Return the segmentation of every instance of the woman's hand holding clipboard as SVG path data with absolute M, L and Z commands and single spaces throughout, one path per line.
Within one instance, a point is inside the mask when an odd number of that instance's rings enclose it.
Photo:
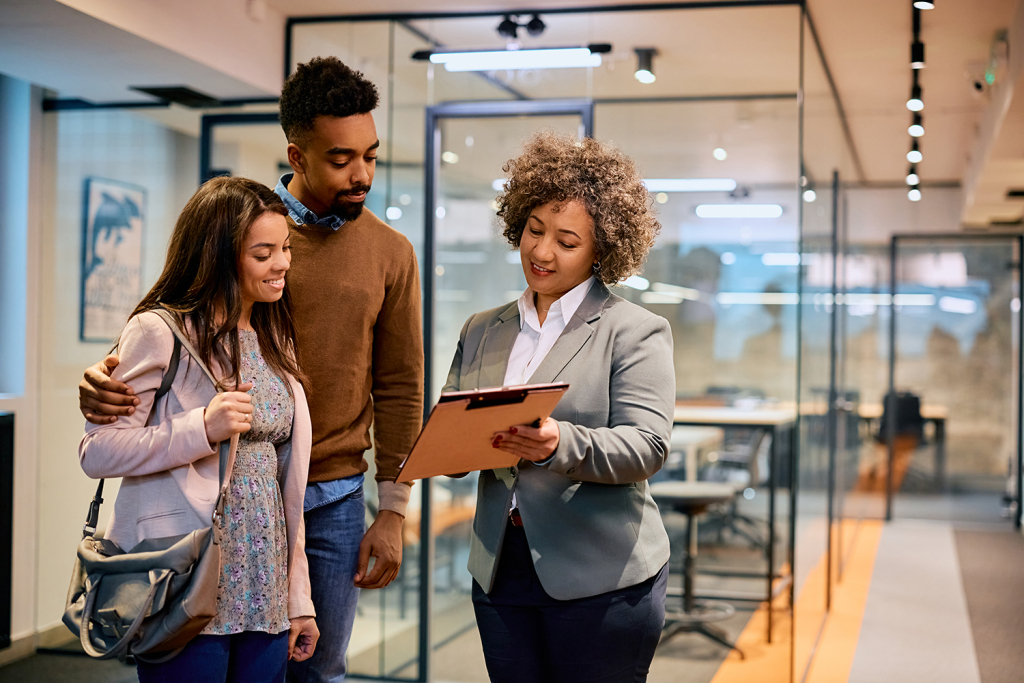
M 523 456 L 515 454 L 515 449 L 494 448 L 495 434 L 509 431 L 513 425 L 540 424 L 549 416 L 569 386 L 566 382 L 445 393 L 433 409 L 410 454 L 403 464 L 397 482 L 409 482 L 423 478 L 515 466 Z

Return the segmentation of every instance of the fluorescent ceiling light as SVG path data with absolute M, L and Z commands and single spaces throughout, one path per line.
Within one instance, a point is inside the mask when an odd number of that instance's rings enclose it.
M 793 305 L 799 303 L 799 296 L 795 293 L 786 293 L 768 292 L 764 293 L 752 292 L 724 292 L 717 294 L 716 299 L 719 304 L 726 305 Z
M 761 258 L 763 265 L 770 266 L 796 266 L 800 265 L 801 257 L 799 253 L 764 253 Z
M 669 293 L 649 292 L 643 292 L 640 296 L 641 302 L 647 304 L 660 304 L 677 305 L 682 303 L 684 299 L 678 295 Z
M 643 291 L 648 289 L 650 285 L 649 281 L 642 277 L 634 275 L 627 278 L 623 281 L 623 284 L 629 287 Z
M 932 306 L 936 304 L 936 296 L 929 294 L 897 294 L 892 300 L 893 304 L 899 306 Z
M 447 72 L 558 68 L 598 67 L 602 64 L 601 54 L 593 52 L 586 46 L 576 48 L 556 48 L 486 51 L 448 52 L 432 53 L 429 58 L 432 63 L 444 65 Z
M 680 299 L 685 299 L 697 301 L 700 300 L 701 291 L 691 288 L 678 286 L 659 282 L 652 283 L 651 289 L 655 292 L 674 296 Z
M 779 218 L 783 212 L 782 206 L 775 204 L 703 204 L 696 207 L 696 215 L 702 218 Z
M 708 192 L 723 191 L 727 192 L 735 190 L 738 185 L 734 179 L 646 179 L 642 181 L 650 192 Z
M 943 296 L 938 299 L 938 308 L 945 312 L 957 313 L 968 315 L 977 312 L 977 304 L 974 300 L 948 296 Z

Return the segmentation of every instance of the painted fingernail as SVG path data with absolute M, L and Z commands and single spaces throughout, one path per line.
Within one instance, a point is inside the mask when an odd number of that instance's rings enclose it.
M 518 434 L 517 433 L 517 428 L 513 427 L 509 430 L 512 435 Z
M 492 448 L 493 448 L 497 449 L 499 445 L 500 441 L 500 439 L 495 439 L 492 443 Z

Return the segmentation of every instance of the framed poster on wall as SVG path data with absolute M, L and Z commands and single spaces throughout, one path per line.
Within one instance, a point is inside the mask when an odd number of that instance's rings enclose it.
M 80 340 L 88 342 L 109 342 L 118 336 L 129 315 L 141 297 L 143 244 L 146 209 L 146 191 L 143 187 L 109 179 L 90 177 L 84 181 L 83 208 L 80 322 Z

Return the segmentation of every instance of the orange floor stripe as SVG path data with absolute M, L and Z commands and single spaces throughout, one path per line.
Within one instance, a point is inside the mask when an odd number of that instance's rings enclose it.
M 825 613 L 824 597 L 826 574 L 826 564 L 824 554 L 807 577 L 794 607 L 797 627 L 794 657 L 797 681 L 807 669 L 809 657 L 814 656 L 807 683 L 845 683 L 848 679 L 858 639 L 882 526 L 879 521 L 862 521 L 843 579 L 833 592 L 833 605 L 820 640 L 815 648 L 819 626 Z M 737 641 L 737 645 L 745 652 L 746 658 L 741 660 L 736 652 L 728 654 L 711 683 L 788 683 L 790 679 L 790 622 L 785 612 L 787 595 L 777 597 L 773 641 L 770 645 L 766 643 L 767 612 L 764 605 L 754 613 Z M 844 535 L 854 533 L 857 522 L 845 522 Z
M 859 638 L 883 525 L 879 520 L 862 521 L 841 582 L 833 593 L 832 608 L 806 683 L 844 683 L 848 681 Z M 853 522 L 849 522 L 849 532 L 853 532 Z

